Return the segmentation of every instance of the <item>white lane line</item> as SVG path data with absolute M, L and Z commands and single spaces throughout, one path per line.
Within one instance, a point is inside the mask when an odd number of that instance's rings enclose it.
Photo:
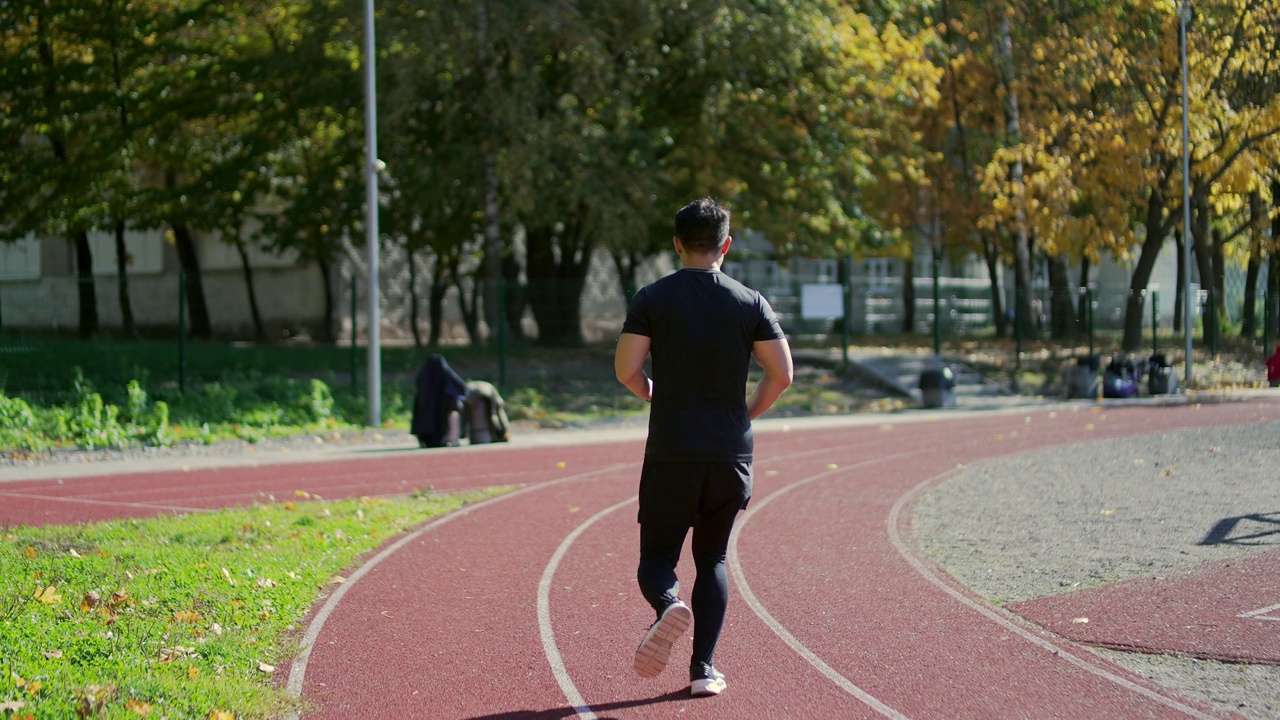
M 739 559 L 738 541 L 741 531 L 754 515 L 777 498 L 794 489 L 838 473 L 912 454 L 914 451 L 884 456 L 829 470 L 809 477 L 780 489 L 758 502 L 752 504 L 735 527 L 731 535 L 727 558 L 729 567 L 736 585 L 745 602 L 770 630 L 795 652 L 836 685 L 883 716 L 897 720 L 909 720 L 906 716 L 865 691 L 826 663 L 776 620 L 756 597 L 748 584 Z
M 143 509 L 152 509 L 171 510 L 183 512 L 213 512 L 215 509 L 205 508 L 198 508 L 149 503 L 139 503 L 119 501 L 108 501 L 77 497 L 68 497 L 39 495 L 24 493 L 0 492 L 0 496 L 22 499 L 31 499 L 35 500 L 120 507 L 129 507 Z
M 602 474 L 612 473 L 636 463 L 621 463 L 586 472 L 529 486 L 510 493 L 467 506 L 423 526 L 387 547 L 349 575 L 346 581 L 337 587 L 311 621 L 301 641 L 299 653 L 292 664 L 286 688 L 286 695 L 297 698 L 301 696 L 310 655 L 316 641 L 325 624 L 345 595 L 359 580 L 392 555 L 427 532 L 493 504 L 511 499 L 533 491 Z M 285 720 L 299 720 L 298 711 L 291 711 L 283 716 Z
M 1261 620 L 1271 620 L 1280 621 L 1280 617 L 1263 617 L 1274 611 L 1280 610 L 1280 604 L 1278 604 L 1239 614 L 1237 617 L 1244 618 L 1251 618 Z
M 537 596 L 537 616 L 544 651 L 553 673 L 566 699 L 573 707 L 574 713 L 585 720 L 595 720 L 596 716 L 578 691 L 565 666 L 554 637 L 550 611 L 550 592 L 554 575 L 562 560 L 576 540 L 592 525 L 606 516 L 637 501 L 638 496 L 634 496 L 600 511 L 580 525 L 565 538 L 548 562 L 540 581 Z
M 1221 716 L 1207 714 L 1198 709 L 1164 696 L 1105 669 L 1094 665 L 1075 655 L 1069 647 L 1056 645 L 1003 616 L 986 604 L 974 600 L 954 588 L 914 554 L 899 532 L 900 519 L 903 510 L 929 488 L 944 481 L 954 475 L 954 471 L 924 481 L 898 499 L 887 518 L 887 527 L 891 541 L 898 553 L 925 579 L 970 609 L 981 614 L 1004 628 L 1076 667 L 1180 712 L 1202 720 L 1215 720 Z

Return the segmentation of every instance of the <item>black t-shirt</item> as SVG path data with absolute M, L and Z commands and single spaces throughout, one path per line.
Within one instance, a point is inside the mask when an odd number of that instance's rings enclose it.
M 752 461 L 753 439 L 746 403 L 746 384 L 753 343 L 786 338 L 771 307 L 760 294 L 718 271 L 684 268 L 641 289 L 633 300 L 621 332 L 649 337 L 652 374 L 654 385 L 645 458 L 666 461 Z

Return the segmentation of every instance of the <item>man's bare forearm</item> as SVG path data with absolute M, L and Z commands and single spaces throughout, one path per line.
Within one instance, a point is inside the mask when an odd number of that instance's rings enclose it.
M 753 420 L 768 410 L 791 384 L 791 378 L 784 375 L 778 375 L 774 376 L 766 375 L 756 387 L 748 403 L 748 417 Z
M 652 381 L 643 371 L 639 371 L 626 378 L 618 377 L 619 381 L 631 392 L 638 397 L 648 402 L 652 400 Z

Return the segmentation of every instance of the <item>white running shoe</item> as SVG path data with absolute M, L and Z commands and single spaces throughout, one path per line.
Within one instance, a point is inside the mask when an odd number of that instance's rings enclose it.
M 701 697 L 718 695 L 726 689 L 727 683 L 724 675 L 712 666 L 705 663 L 698 663 L 696 667 L 691 671 L 690 694 L 696 697 Z
M 657 621 L 650 628 L 635 654 L 634 668 L 641 677 L 650 678 L 657 676 L 664 670 L 668 662 L 672 645 L 692 624 L 692 612 L 683 602 L 677 601 L 667 606 Z

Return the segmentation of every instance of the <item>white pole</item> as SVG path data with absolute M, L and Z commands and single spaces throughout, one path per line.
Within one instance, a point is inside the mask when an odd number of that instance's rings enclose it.
M 1182 149 L 1183 181 L 1183 257 L 1184 267 L 1183 290 L 1183 311 L 1185 346 L 1185 383 L 1189 384 L 1192 379 L 1192 332 L 1190 282 L 1192 256 L 1191 247 L 1192 238 L 1191 234 L 1190 181 L 1188 99 L 1187 28 L 1187 22 L 1189 11 L 1189 0 L 1182 0 L 1180 4 L 1180 44 L 1182 83 Z
M 367 176 L 366 223 L 368 254 L 368 344 L 367 374 L 368 424 L 373 427 L 381 426 L 380 398 L 381 384 L 379 297 L 378 191 L 377 176 L 380 164 L 377 157 L 375 58 L 374 27 L 374 0 L 365 0 L 365 39 L 366 111 L 366 170 Z

